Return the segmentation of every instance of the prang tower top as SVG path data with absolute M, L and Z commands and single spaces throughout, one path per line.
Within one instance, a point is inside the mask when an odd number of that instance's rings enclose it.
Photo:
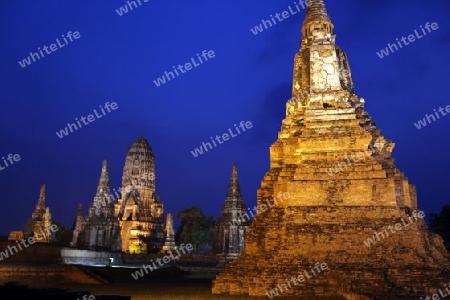
M 333 33 L 334 26 L 329 17 L 323 0 L 309 0 L 310 5 L 307 8 L 306 16 L 303 25 L 302 30 L 301 49 L 295 57 L 293 85 L 293 99 L 305 98 L 306 93 L 334 92 L 344 90 L 354 93 L 353 83 L 350 74 L 350 69 L 345 52 L 335 45 L 335 41 L 336 37 Z

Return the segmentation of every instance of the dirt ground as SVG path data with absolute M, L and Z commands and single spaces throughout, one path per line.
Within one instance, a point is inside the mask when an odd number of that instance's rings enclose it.
M 152 299 L 171 300 L 242 300 L 246 299 L 257 300 L 268 299 L 268 296 L 260 297 L 251 297 L 244 295 L 213 295 L 211 292 L 211 286 L 214 275 L 194 275 L 175 269 L 168 269 L 150 273 L 136 280 L 130 274 L 137 269 L 105 268 L 90 268 L 103 277 L 110 279 L 111 283 L 99 285 L 67 284 L 62 284 L 58 286 L 30 286 L 30 287 L 66 289 L 70 291 L 89 291 L 90 295 L 98 296 L 103 295 L 110 295 L 131 296 L 131 300 L 148 300 Z M 299 299 L 308 300 L 313 298 L 287 297 L 280 297 L 276 299 Z M 338 300 L 342 298 L 326 298 L 330 300 Z

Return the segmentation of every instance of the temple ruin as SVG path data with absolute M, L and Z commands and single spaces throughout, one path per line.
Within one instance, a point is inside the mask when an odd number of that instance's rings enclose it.
M 250 224 L 250 219 L 253 218 L 249 215 L 241 193 L 241 189 L 238 176 L 237 165 L 233 163 L 230 181 L 224 205 L 221 210 L 221 215 L 216 225 L 216 234 L 214 247 L 214 251 L 219 259 L 219 260 L 224 261 L 237 258 L 243 251 L 245 247 L 245 239 L 247 230 Z M 243 217 L 247 214 L 247 218 Z
M 391 155 L 395 144 L 383 136 L 364 108 L 365 101 L 355 93 L 347 55 L 335 43 L 334 26 L 329 17 L 323 0 L 310 0 L 302 29 L 301 48 L 294 58 L 292 97 L 286 104 L 286 115 L 276 141 L 270 148 L 270 169 L 265 175 L 257 194 L 257 204 L 282 192 L 288 192 L 291 197 L 265 211 L 257 213 L 248 231 L 245 250 L 236 260 L 231 261 L 212 283 L 212 294 L 247 294 L 253 296 L 272 296 L 310 295 L 352 299 L 384 299 L 388 296 L 406 295 L 412 299 L 420 293 L 435 291 L 448 282 L 449 256 L 440 237 L 430 232 L 417 205 L 416 189 L 395 165 Z
M 75 223 L 74 238 L 71 245 L 83 249 L 113 251 L 121 251 L 133 253 L 157 252 L 161 250 L 165 240 L 163 213 L 163 205 L 155 191 L 155 173 L 154 154 L 147 140 L 143 137 L 139 137 L 129 148 L 125 161 L 122 179 L 122 186 L 118 191 L 122 193 L 112 193 L 109 181 L 108 163 L 104 159 L 96 193 L 89 209 L 89 213 L 85 220 L 80 214 L 80 207 Z
M 83 227 L 77 241 L 77 246 L 93 250 L 98 250 L 121 251 L 122 247 L 120 236 L 120 230 L 119 221 L 115 215 L 115 204 L 111 198 L 111 193 L 109 181 L 108 165 L 106 160 L 104 160 L 96 193 L 89 209 L 88 217 L 83 221 L 83 225 L 78 224 L 76 227 Z M 74 231 L 74 238 L 77 233 L 78 232 Z
M 45 243 L 50 243 L 54 237 L 52 233 L 48 231 L 48 227 L 49 229 L 52 224 L 50 209 L 46 205 L 46 186 L 47 185 L 43 184 L 40 189 L 40 193 L 39 198 L 34 211 L 32 214 L 31 223 L 31 232 L 27 234 L 31 234 L 36 242 Z M 49 233 L 47 234 L 40 234 L 42 233 Z

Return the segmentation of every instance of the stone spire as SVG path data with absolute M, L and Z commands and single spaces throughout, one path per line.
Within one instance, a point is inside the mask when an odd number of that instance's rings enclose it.
M 302 33 L 301 48 L 295 56 L 294 61 L 293 84 L 292 89 L 292 98 L 288 105 L 286 114 L 288 115 L 294 111 L 299 111 L 298 108 L 303 111 L 311 105 L 316 109 L 327 107 L 331 108 L 336 106 L 330 103 L 336 95 L 333 94 L 340 92 L 339 98 L 354 95 L 354 87 L 349 64 L 346 53 L 335 44 L 336 37 L 332 32 L 334 26 L 331 22 L 324 4 L 323 0 L 310 1 L 302 29 Z M 357 106 L 361 106 L 364 100 L 354 98 Z M 295 119 L 302 119 L 299 114 Z M 366 124 L 371 125 L 370 121 Z M 293 106 L 297 106 L 294 110 Z
M 216 226 L 216 237 L 214 245 L 214 250 L 219 258 L 227 260 L 228 259 L 235 259 L 244 249 L 246 232 L 252 218 L 252 214 L 248 212 L 242 196 L 238 176 L 237 165 L 233 163 L 228 191 L 225 200 L 225 202 L 221 210 L 221 215 Z
M 311 0 L 307 1 L 310 3 L 307 7 L 306 12 L 306 16 L 303 23 L 302 32 L 303 36 L 302 41 L 302 45 L 306 45 L 312 41 L 326 41 L 334 43 L 334 36 L 332 35 L 332 31 L 334 27 L 329 17 L 323 0 Z
M 98 216 L 110 216 L 114 215 L 114 209 L 113 196 L 111 195 L 110 188 L 109 180 L 108 165 L 107 160 L 103 160 L 102 164 L 102 168 L 95 197 L 89 211 L 89 217 Z
M 102 165 L 101 175 L 99 181 L 98 187 L 97 190 L 97 194 L 101 193 L 106 190 L 109 192 L 110 187 L 109 184 L 109 180 L 108 165 L 107 160 L 103 160 Z
M 330 23 L 330 19 L 327 12 L 326 7 L 323 0 L 311 0 L 307 1 L 311 4 L 307 5 L 306 14 L 303 25 L 316 21 L 329 21 Z
M 32 215 L 32 218 L 36 220 L 43 220 L 44 215 L 46 211 L 46 186 L 47 185 L 43 184 L 40 189 L 40 193 L 37 205 L 36 206 L 35 210 Z
M 247 208 L 244 202 L 239 181 L 237 166 L 236 164 L 232 164 L 232 170 L 229 183 L 224 205 L 222 209 L 222 214 L 232 214 L 232 218 L 236 218 L 238 215 L 234 215 L 241 212 L 244 213 Z
M 175 242 L 175 235 L 173 227 L 173 217 L 171 213 L 168 213 L 165 227 L 166 239 L 164 244 L 162 248 L 162 252 L 169 251 L 175 251 L 177 248 Z
M 81 201 L 78 205 L 77 212 L 77 217 L 81 216 L 81 217 L 83 216 L 82 209 L 82 204 Z
M 96 194 L 96 198 L 100 201 L 103 196 L 109 196 L 110 194 L 109 174 L 108 169 L 108 164 L 107 160 L 103 160 L 102 164 L 102 168 L 98 185 Z M 94 201 L 96 200 L 94 197 Z
M 169 233 L 173 235 L 174 234 L 173 225 L 173 217 L 171 213 L 168 213 L 165 227 L 165 231 L 169 234 Z
M 82 209 L 82 204 L 81 201 L 78 205 L 77 213 L 76 218 L 73 225 L 73 231 L 72 240 L 70 244 L 73 248 L 74 247 L 77 245 L 78 237 L 82 231 L 84 227 L 84 219 Z
M 237 167 L 236 163 L 232 165 L 232 170 L 230 178 L 230 182 L 228 187 L 227 200 L 230 199 L 242 199 L 238 175 Z
M 100 250 L 115 251 L 121 248 L 119 244 L 120 242 L 119 236 L 120 232 L 120 227 L 119 222 L 115 213 L 115 208 L 114 197 L 110 191 L 109 177 L 107 160 L 103 160 L 101 172 L 97 190 L 92 203 L 89 209 L 88 217 L 84 221 L 80 220 L 78 228 L 78 240 L 73 240 L 72 242 L 79 247 L 86 248 L 93 250 Z
M 46 205 L 46 186 L 47 185 L 43 184 L 40 189 L 40 193 L 38 201 L 35 210 L 32 215 L 32 221 L 33 221 L 32 225 L 31 232 L 36 242 L 43 242 L 48 243 L 51 239 L 51 235 L 41 234 L 43 232 L 48 229 L 52 222 L 51 219 L 51 214 L 49 209 Z

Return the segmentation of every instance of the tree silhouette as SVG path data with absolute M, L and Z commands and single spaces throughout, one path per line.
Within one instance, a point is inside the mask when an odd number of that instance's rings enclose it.
M 32 218 L 29 218 L 25 224 L 23 224 L 24 232 L 24 236 L 26 240 L 28 237 L 32 237 L 34 234 L 33 230 L 36 223 L 36 220 Z
M 54 223 L 51 225 L 56 225 L 58 229 L 57 230 L 54 234 L 54 238 L 53 243 L 57 244 L 57 245 L 65 247 L 69 247 L 72 240 L 72 236 L 73 232 L 72 231 L 69 227 L 65 226 L 63 226 L 60 222 L 56 221 L 51 222 Z
M 432 213 L 429 218 L 430 224 L 430 229 L 434 232 L 438 234 L 443 238 L 445 246 L 447 250 L 450 250 L 450 205 L 446 205 L 444 206 L 443 206 L 440 213 L 436 214 Z
M 211 247 L 214 241 L 215 235 L 215 221 L 214 217 L 204 215 L 202 211 L 196 206 L 190 207 L 178 213 L 177 217 L 180 221 L 180 225 L 177 230 L 175 238 L 178 244 L 192 244 L 195 253 L 198 253 L 202 247 Z

